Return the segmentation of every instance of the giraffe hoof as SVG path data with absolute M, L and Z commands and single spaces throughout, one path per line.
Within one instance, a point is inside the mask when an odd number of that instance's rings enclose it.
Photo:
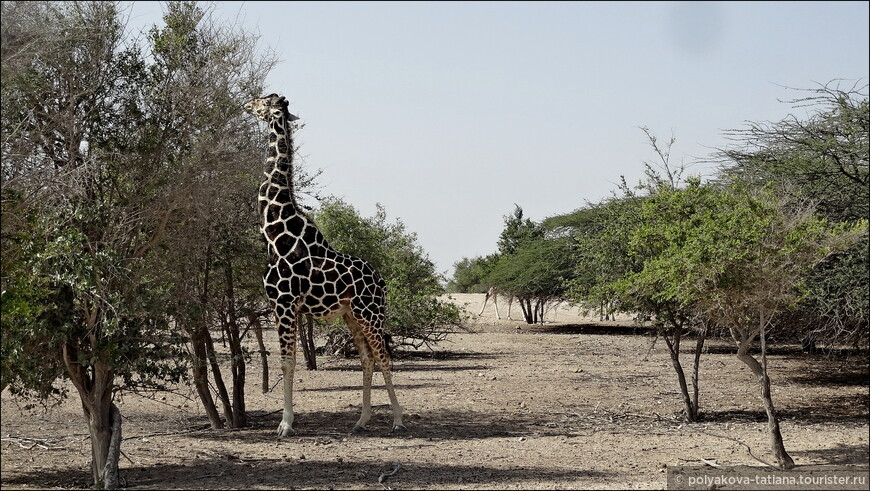
M 403 433 L 407 430 L 405 426 L 403 425 L 396 425 L 391 429 L 391 433 Z
M 358 433 L 356 434 L 368 432 L 368 429 L 364 426 L 355 425 L 352 430 L 352 433 Z
M 276 434 L 280 437 L 286 437 L 293 436 L 297 433 L 293 430 L 291 426 L 286 425 L 282 422 L 279 426 Z

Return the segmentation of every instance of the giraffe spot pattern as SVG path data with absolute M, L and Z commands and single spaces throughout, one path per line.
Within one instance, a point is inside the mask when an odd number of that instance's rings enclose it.
M 276 315 L 290 323 L 295 323 L 297 316 L 307 314 L 317 317 L 333 317 L 348 310 L 357 322 L 374 354 L 378 354 L 386 348 L 383 340 L 385 317 L 385 283 L 368 263 L 358 258 L 339 253 L 331 248 L 310 218 L 297 210 L 289 203 L 280 204 L 272 196 L 280 196 L 281 192 L 274 192 L 275 186 L 267 186 L 267 196 L 261 197 L 260 204 L 263 219 L 262 230 L 270 251 L 270 266 L 264 276 L 264 285 L 269 296 L 275 304 L 284 307 L 276 310 Z M 384 357 L 375 355 L 377 361 L 388 362 Z
M 391 363 L 384 338 L 386 284 L 370 265 L 361 259 L 339 253 L 331 248 L 313 222 L 297 205 L 293 194 L 291 121 L 296 118 L 288 113 L 286 99 L 275 94 L 247 102 L 245 109 L 268 123 L 270 131 L 266 163 L 270 170 L 259 189 L 258 207 L 262 232 L 268 248 L 269 265 L 263 276 L 264 286 L 276 316 L 282 361 L 294 360 L 298 316 L 308 314 L 318 317 L 342 316 L 350 329 L 359 350 L 364 372 L 368 373 L 368 382 L 364 383 L 364 409 L 358 425 L 364 426 L 370 414 L 369 390 L 371 369 L 375 363 L 381 367 L 393 407 L 395 428 L 402 428 L 402 411 L 396 399 L 389 374 Z M 281 436 L 290 435 L 292 423 L 292 404 L 285 401 L 284 417 L 278 431 Z M 292 363 L 289 378 L 292 385 Z

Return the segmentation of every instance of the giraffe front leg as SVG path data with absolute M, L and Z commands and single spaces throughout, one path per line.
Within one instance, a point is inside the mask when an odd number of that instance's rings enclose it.
M 295 432 L 292 427 L 294 421 L 293 402 L 293 381 L 295 365 L 295 356 L 286 357 L 282 355 L 281 359 L 282 367 L 282 371 L 284 379 L 283 384 L 283 391 L 284 407 L 282 415 L 282 420 L 277 430 L 278 437 L 294 436 Z
M 361 328 L 359 321 L 352 316 L 345 316 L 346 323 L 353 334 L 353 340 L 359 354 L 363 373 L 363 387 L 362 406 L 360 418 L 354 426 L 352 432 L 356 433 L 366 431 L 366 426 L 371 417 L 371 387 L 373 375 L 374 361 L 372 357 L 372 351 Z
M 284 406 L 282 416 L 282 420 L 277 430 L 278 437 L 294 436 L 295 432 L 292 427 L 294 421 L 293 402 L 293 385 L 296 357 L 295 343 L 296 339 L 295 320 L 281 319 L 279 322 L 279 336 L 281 363 L 283 376 L 283 392 Z

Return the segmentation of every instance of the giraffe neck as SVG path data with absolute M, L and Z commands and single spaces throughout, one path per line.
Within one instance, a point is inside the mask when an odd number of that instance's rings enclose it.
M 286 202 L 281 204 L 292 205 L 294 209 L 299 209 L 296 200 L 293 178 L 293 142 L 290 121 L 285 110 L 282 117 L 273 119 L 269 124 L 270 135 L 269 140 L 269 147 L 266 161 L 268 172 L 266 172 L 268 186 L 266 190 L 268 196 L 273 198 L 281 198 Z
M 328 249 L 328 245 L 313 222 L 297 203 L 294 189 L 292 163 L 293 149 L 290 121 L 285 110 L 282 117 L 276 118 L 269 123 L 269 148 L 266 161 L 267 165 L 266 179 L 260 186 L 258 203 L 261 228 L 268 245 L 270 264 L 276 264 L 282 256 L 293 262 L 312 253 L 309 244 L 320 244 L 319 252 Z

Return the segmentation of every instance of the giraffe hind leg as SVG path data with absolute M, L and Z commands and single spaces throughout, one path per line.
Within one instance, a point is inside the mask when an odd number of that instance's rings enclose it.
M 405 427 L 402 421 L 402 408 L 399 403 L 392 383 L 391 370 L 391 358 L 383 335 L 363 319 L 358 319 L 349 314 L 345 316 L 345 320 L 353 334 L 354 340 L 360 355 L 363 371 L 363 404 L 360 418 L 354 427 L 353 431 L 363 431 L 371 416 L 371 388 L 374 365 L 378 365 L 382 373 L 389 396 L 394 419 L 391 431 L 404 431 Z

